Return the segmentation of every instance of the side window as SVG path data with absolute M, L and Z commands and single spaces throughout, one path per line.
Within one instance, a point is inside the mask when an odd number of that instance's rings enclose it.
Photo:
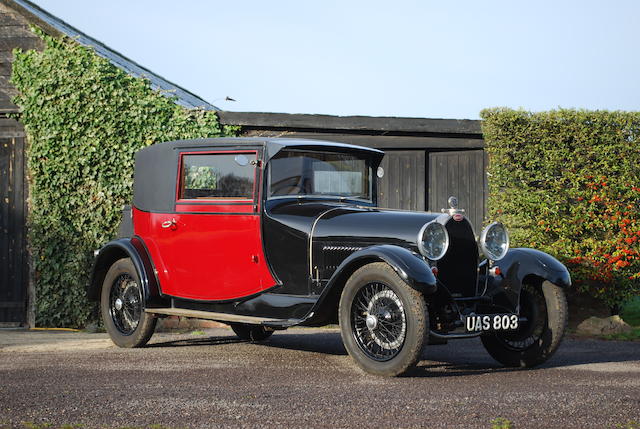
M 186 154 L 182 156 L 181 177 L 180 182 L 179 199 L 253 199 L 255 175 L 255 167 L 250 163 L 238 163 L 237 156 L 243 156 L 247 159 L 255 159 L 256 153 L 226 153 L 222 154 Z

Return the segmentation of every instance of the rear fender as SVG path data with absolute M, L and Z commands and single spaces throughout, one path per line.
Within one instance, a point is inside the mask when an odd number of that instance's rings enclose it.
M 564 288 L 571 286 L 571 278 L 568 269 L 554 257 L 546 253 L 531 248 L 516 248 L 509 250 L 504 258 L 493 263 L 500 268 L 501 274 L 488 277 L 486 295 L 492 297 L 494 304 L 514 312 L 518 309 L 520 293 L 525 279 L 530 276 L 534 276 Z M 480 264 L 481 268 L 487 264 L 486 260 Z
M 131 259 L 139 277 L 144 296 L 145 304 L 147 308 L 152 307 L 165 306 L 166 302 L 161 296 L 160 290 L 149 255 L 143 242 L 137 237 L 131 238 L 122 238 L 109 242 L 99 250 L 95 260 L 87 290 L 87 296 L 90 301 L 100 301 L 102 285 L 107 272 L 114 262 L 120 259 L 129 257 Z

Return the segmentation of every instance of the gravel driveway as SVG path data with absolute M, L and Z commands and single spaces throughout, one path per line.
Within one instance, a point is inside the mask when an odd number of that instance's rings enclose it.
M 333 329 L 294 329 L 277 333 L 263 345 L 240 342 L 228 329 L 211 329 L 200 335 L 155 334 L 149 347 L 141 349 L 119 349 L 111 345 L 105 334 L 52 332 L 0 331 L 0 427 L 24 427 L 22 422 L 65 424 L 81 424 L 87 427 L 141 426 L 159 424 L 171 427 L 435 427 L 491 428 L 491 419 L 502 417 L 512 421 L 515 428 L 603 428 L 640 420 L 640 343 L 567 339 L 550 362 L 534 370 L 503 369 L 487 355 L 478 340 L 461 340 L 448 345 L 427 347 L 419 367 L 408 377 L 391 379 L 370 376 L 357 369 L 345 352 L 338 331 Z

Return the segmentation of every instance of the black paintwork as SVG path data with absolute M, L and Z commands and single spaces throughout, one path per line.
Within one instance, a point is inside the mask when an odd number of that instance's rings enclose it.
M 565 288 L 571 285 L 570 274 L 565 266 L 552 256 L 538 250 L 527 248 L 516 248 L 509 250 L 503 259 L 495 263 L 501 270 L 501 276 L 487 276 L 487 290 L 485 295 L 491 297 L 494 305 L 515 312 L 519 303 L 520 292 L 524 281 L 529 276 L 535 276 Z M 483 269 L 487 262 L 483 261 L 481 265 Z M 480 284 L 485 283 L 481 280 Z
M 259 317 L 281 319 L 286 321 L 291 320 L 285 324 L 296 324 L 305 318 L 316 304 L 318 300 L 318 296 L 300 295 L 293 295 L 269 292 L 266 292 L 245 300 L 241 300 L 234 302 L 197 302 L 189 300 L 174 299 L 173 303 L 176 308 L 216 312 Z
M 339 281 L 341 275 L 349 266 L 362 266 L 369 262 L 383 261 L 390 265 L 396 272 L 409 286 L 426 295 L 430 295 L 436 292 L 437 286 L 437 280 L 430 267 L 419 254 L 409 249 L 395 245 L 384 244 L 370 246 L 354 252 L 344 259 L 334 271 L 327 283 L 321 282 L 323 295 L 327 293 L 327 289 Z
M 89 298 L 99 299 L 99 290 L 108 266 L 121 257 L 131 257 L 142 281 L 148 307 L 173 305 L 178 308 L 279 319 L 273 326 L 283 327 L 295 324 L 318 325 L 334 322 L 340 293 L 345 282 L 356 269 L 370 262 L 385 261 L 411 286 L 425 295 L 432 319 L 432 329 L 439 325 L 438 336 L 458 326 L 460 312 L 469 312 L 480 308 L 486 311 L 516 311 L 522 282 L 531 274 L 564 287 L 570 284 L 570 276 L 565 267 L 549 255 L 532 249 L 512 249 L 498 264 L 503 274 L 497 277 L 487 275 L 486 261 L 478 265 L 478 250 L 473 228 L 467 219 L 455 219 L 443 214 L 382 209 L 376 208 L 375 180 L 371 203 L 341 198 L 299 197 L 280 197 L 269 200 L 264 199 L 268 184 L 263 181 L 261 195 L 263 249 L 270 269 L 278 282 L 277 286 L 260 294 L 230 302 L 201 302 L 163 298 L 154 273 L 152 262 L 140 238 L 114 240 L 102 249 L 96 261 L 89 290 Z M 291 147 L 313 150 L 356 152 L 368 157 L 374 172 L 381 160 L 382 152 L 346 145 L 282 139 L 207 139 L 166 143 L 145 148 L 137 154 L 133 205 L 142 210 L 174 212 L 179 153 L 188 151 L 256 149 L 262 161 L 261 172 L 268 172 L 268 161 L 281 150 Z M 445 226 L 450 236 L 450 248 L 438 263 L 426 261 L 418 251 L 418 235 L 423 225 L 436 219 Z M 439 276 L 433 276 L 432 267 L 437 267 Z M 123 225 L 124 234 L 129 226 Z
M 134 233 L 132 214 L 132 209 L 130 205 L 125 205 L 122 210 L 122 216 L 120 224 L 118 229 L 118 233 L 117 237 L 120 238 L 133 237 Z
M 131 258 L 134 266 L 139 276 L 144 296 L 145 304 L 145 308 L 160 307 L 168 306 L 169 300 L 162 298 L 151 259 L 143 242 L 137 237 L 131 238 L 122 238 L 111 241 L 101 249 L 94 262 L 92 273 L 87 289 L 87 295 L 90 300 L 99 301 L 102 284 L 107 272 L 113 263 L 122 258 Z

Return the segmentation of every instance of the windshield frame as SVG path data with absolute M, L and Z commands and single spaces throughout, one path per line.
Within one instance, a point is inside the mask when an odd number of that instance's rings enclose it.
M 329 150 L 325 147 L 317 150 L 305 148 L 289 148 L 282 151 L 291 152 L 316 153 L 337 154 L 353 156 L 355 159 L 364 161 L 368 174 L 368 198 L 360 196 L 322 194 L 299 194 L 271 195 L 272 171 L 272 161 L 279 158 L 275 157 L 270 159 L 267 166 L 267 171 L 264 189 L 264 194 L 267 201 L 271 200 L 294 199 L 298 200 L 303 199 L 334 201 L 341 201 L 339 202 L 352 201 L 368 205 L 375 205 L 377 198 L 376 176 L 374 175 L 373 168 L 374 161 L 371 156 L 361 153 L 350 151 Z

